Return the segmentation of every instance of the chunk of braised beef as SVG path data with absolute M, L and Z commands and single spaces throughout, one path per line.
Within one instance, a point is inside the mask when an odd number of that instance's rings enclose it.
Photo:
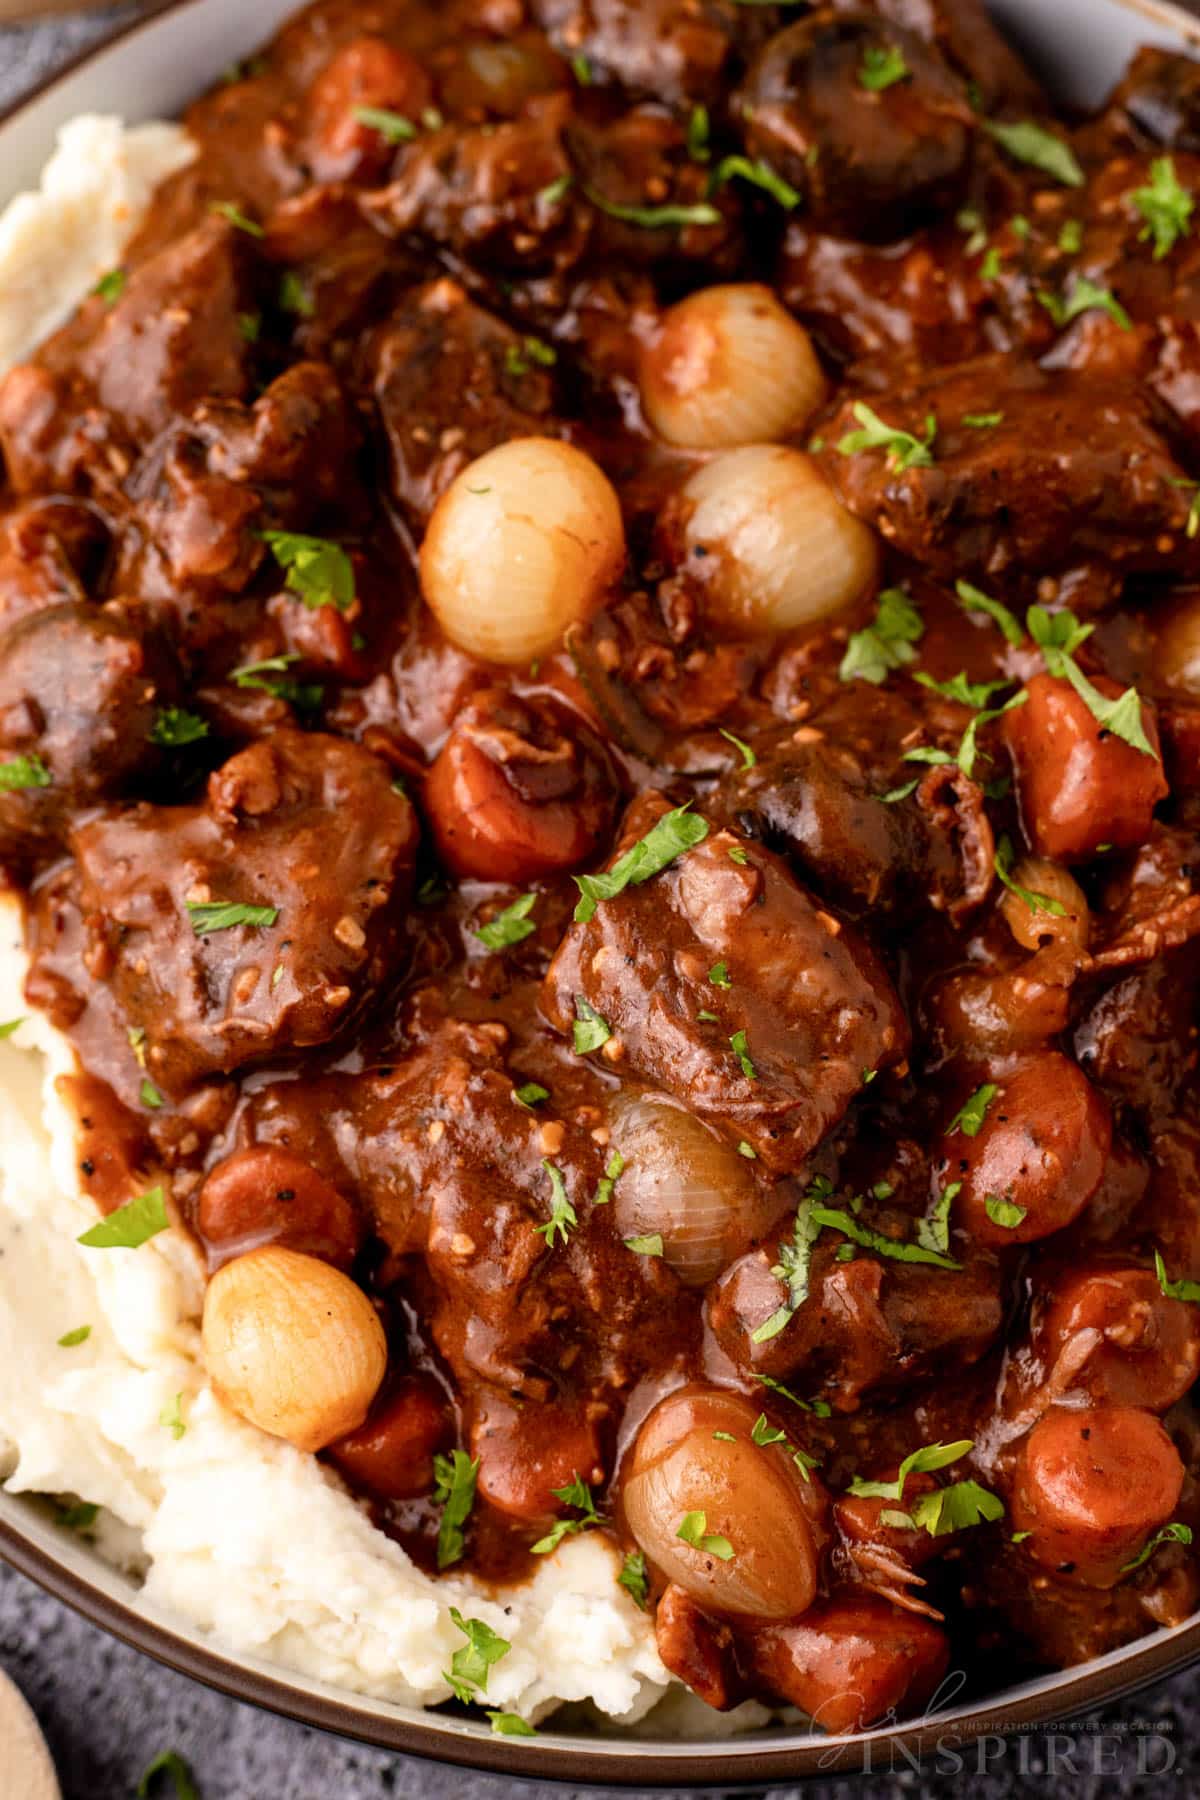
M 401 955 L 400 926 L 416 848 L 417 826 L 409 800 L 394 790 L 387 767 L 352 743 L 283 730 L 237 754 L 211 777 L 203 803 L 169 808 L 145 804 L 107 812 L 78 826 L 73 837 L 94 980 L 107 983 L 132 1028 L 144 1030 L 148 1071 L 166 1092 L 179 1095 L 207 1075 L 225 1073 L 284 1051 L 329 1042 L 368 1004 Z
M 101 609 L 84 604 L 52 605 L 18 620 L 0 638 L 0 765 L 31 770 L 28 785 L 0 787 L 0 856 L 23 861 L 52 847 L 68 831 L 72 812 L 129 793 L 161 767 L 163 757 L 152 737 L 159 711 L 179 698 L 180 668 L 157 620 L 143 608 L 113 601 Z
M 742 4 L 737 0 L 581 0 L 533 0 L 535 18 L 566 57 L 583 56 L 596 80 L 613 83 L 636 96 L 662 100 L 676 109 L 696 102 L 719 106 L 743 59 L 781 22 L 785 11 L 780 5 Z
M 392 178 L 387 186 L 362 196 L 363 215 L 389 237 L 417 236 L 491 274 L 546 273 L 569 266 L 578 258 L 583 237 L 577 206 L 562 185 L 573 173 L 562 138 L 569 103 L 554 95 L 532 107 L 524 118 L 493 125 L 448 124 L 402 148 Z
M 598 903 L 591 921 L 572 925 L 548 972 L 541 1001 L 549 1022 L 569 1037 L 576 1018 L 599 1012 L 613 1033 L 601 1052 L 615 1069 L 674 1095 L 729 1137 L 745 1142 L 772 1171 L 797 1171 L 862 1088 L 865 1073 L 903 1060 L 908 1048 L 908 1029 L 898 997 L 882 964 L 848 927 L 813 901 L 771 852 L 719 829 L 650 881 Z M 646 795 L 627 815 L 619 849 L 627 852 L 669 809 L 660 796 Z M 730 987 L 713 984 L 709 971 L 723 962 Z
M 83 600 L 101 565 L 108 540 L 103 519 L 87 505 L 63 499 L 35 500 L 7 511 L 0 520 L 0 628 L 44 607 Z
M 947 1368 L 976 1363 L 999 1338 L 1005 1315 L 1003 1279 L 995 1257 L 956 1237 L 953 1256 L 963 1264 L 957 1271 L 859 1253 L 850 1261 L 839 1260 L 836 1247 L 842 1240 L 825 1233 L 814 1248 L 807 1298 L 779 1333 L 756 1343 L 755 1335 L 786 1300 L 786 1289 L 773 1273 L 775 1245 L 751 1251 L 730 1266 L 711 1290 L 706 1304 L 707 1321 L 723 1351 L 740 1370 L 800 1384 L 804 1392 L 821 1389 L 838 1411 L 853 1412 L 869 1394 L 883 1394 Z M 911 1219 L 896 1214 L 894 1224 L 910 1242 L 914 1237 Z
M 787 28 L 769 41 L 752 65 L 737 100 L 747 149 L 805 196 L 805 216 L 819 226 L 856 238 L 893 240 L 903 236 L 914 223 L 954 203 L 965 182 L 974 122 L 964 87 L 935 50 L 916 35 L 865 11 L 835 16 L 822 11 Z M 906 64 L 907 77 L 878 93 L 861 78 L 870 51 L 895 53 Z
M 1200 547 L 1187 536 L 1188 478 L 1171 451 L 1152 405 L 1138 387 L 1116 380 L 1100 383 L 999 357 L 947 369 L 893 393 L 846 396 L 823 428 L 822 465 L 844 504 L 876 528 L 893 547 L 949 581 L 975 570 L 995 575 L 1013 567 L 1042 572 L 1105 559 L 1125 572 L 1185 573 L 1196 568 Z M 898 445 L 842 451 L 838 446 L 864 428 L 855 408 L 865 403 L 889 429 L 908 435 Z M 984 392 L 999 418 L 986 432 L 963 425 Z
M 655 1610 L 655 1636 L 658 1653 L 667 1668 L 713 1709 L 726 1712 L 746 1696 L 745 1681 L 738 1667 L 734 1630 L 729 1621 L 706 1615 L 684 1588 L 671 1582 L 663 1593 Z
M 903 763 L 903 743 L 920 724 L 919 714 L 895 695 L 858 686 L 858 691 L 839 694 L 798 729 L 758 752 L 755 766 L 734 770 L 719 786 L 711 803 L 717 815 L 764 841 L 789 859 L 798 875 L 850 915 L 865 919 L 883 912 L 910 912 L 927 903 L 957 919 L 982 903 L 991 889 L 994 842 L 981 787 L 953 766 L 924 771 L 910 801 L 883 799 L 908 780 L 913 766 Z
M 1140 48 L 1109 102 L 1104 121 L 1109 131 L 1131 138 L 1134 143 L 1188 152 L 1200 152 L 1200 68 L 1192 57 L 1149 45 Z
M 128 492 L 139 509 L 119 537 L 116 581 L 148 597 L 178 601 L 183 593 L 210 590 L 236 594 L 245 589 L 264 559 L 263 529 L 320 525 L 322 512 L 334 504 L 351 515 L 358 501 L 355 461 L 359 440 L 358 427 L 334 371 L 323 363 L 299 362 L 282 373 L 250 407 L 237 400 L 205 401 L 157 443 L 132 476 Z
M 1073 1045 L 1076 1058 L 1089 1077 L 1117 1103 L 1141 1115 L 1143 1121 L 1171 1116 L 1197 1071 L 1197 1052 L 1193 1034 L 1193 1021 L 1200 985 L 1200 952 L 1194 942 L 1123 975 L 1094 998 L 1075 1024 Z
M 111 304 L 98 294 L 84 302 L 77 316 L 43 346 L 33 361 L 10 370 L 0 387 L 0 436 L 11 485 L 20 494 L 44 492 L 114 492 L 125 479 L 135 452 L 203 398 L 244 394 L 248 379 L 249 347 L 240 321 L 251 307 L 248 235 L 212 217 L 132 271 L 121 294 Z
M 469 299 L 461 285 L 444 278 L 407 294 L 399 310 L 373 333 L 365 349 L 365 372 L 387 440 L 393 493 L 414 530 L 422 532 L 438 499 L 455 477 L 472 459 L 517 436 L 558 436 L 562 430 L 554 411 L 556 385 L 550 359 L 555 353 L 538 339 L 532 350 L 518 332 Z

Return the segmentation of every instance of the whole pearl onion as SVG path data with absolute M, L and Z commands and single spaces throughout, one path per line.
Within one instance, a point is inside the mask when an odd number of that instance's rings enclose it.
M 765 285 L 750 283 L 709 288 L 690 295 L 665 312 L 657 338 L 641 353 L 639 374 L 643 408 L 656 433 L 672 444 L 700 450 L 769 442 L 796 433 L 822 404 L 828 387 L 808 334 Z
M 622 573 L 626 550 L 620 504 L 611 483 L 592 459 L 571 445 L 547 438 L 523 438 L 497 447 L 464 468 L 440 500 L 431 518 L 419 559 L 422 594 L 449 640 L 469 654 L 500 664 L 521 665 L 556 648 L 568 627 L 587 618 Z
M 702 608 L 709 622 L 740 633 L 790 630 L 840 613 L 873 583 L 879 556 L 874 534 L 840 504 L 811 457 L 785 446 L 755 445 L 724 452 L 693 473 L 682 489 L 677 503 L 687 569 L 702 585 Z
M 804 1612 L 815 1598 L 821 1518 L 826 1499 L 815 1479 L 806 1482 L 783 1447 L 754 1445 L 752 1432 L 760 1408 L 736 1394 L 713 1388 L 690 1387 L 671 1394 L 652 1410 L 637 1437 L 622 1491 L 624 1513 L 637 1543 L 668 1578 L 684 1587 L 701 1605 L 721 1612 L 765 1618 L 792 1618 Z M 726 1560 L 680 1539 L 679 1528 L 686 1515 L 704 1513 L 703 1535 L 725 1536 L 733 1553 Z
M 377 1314 L 362 1290 L 343 1272 L 311 1256 L 275 1245 L 255 1250 L 223 1265 L 208 1283 L 201 1326 L 205 1361 L 214 1392 L 228 1408 L 264 1431 L 308 1451 L 317 1451 L 362 1425 L 387 1368 L 387 1341 Z
M 662 1234 L 664 1261 L 688 1287 L 705 1287 L 757 1236 L 766 1231 L 789 1203 L 769 1190 L 762 1191 L 751 1173 L 752 1165 L 686 1110 L 661 1097 L 620 1094 L 612 1104 L 612 1139 L 626 1161 L 613 1195 L 615 1223 L 622 1238 Z

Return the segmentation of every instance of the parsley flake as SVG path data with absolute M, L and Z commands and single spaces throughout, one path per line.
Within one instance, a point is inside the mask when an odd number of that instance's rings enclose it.
M 1189 1546 L 1193 1539 L 1193 1531 L 1186 1525 L 1178 1521 L 1169 1523 L 1163 1527 L 1145 1544 L 1143 1548 L 1133 1559 L 1122 1566 L 1119 1573 L 1123 1575 L 1139 1568 L 1147 1562 L 1157 1548 L 1168 1542 L 1177 1542 Z
M 948 1184 L 938 1197 L 930 1214 L 918 1221 L 917 1228 L 918 1242 L 927 1249 L 942 1254 L 947 1254 L 949 1250 L 949 1224 L 951 1207 L 963 1185 L 960 1180 Z
M 513 1090 L 514 1099 L 525 1108 L 530 1109 L 549 1097 L 549 1090 L 537 1083 L 531 1082 Z
M 182 1391 L 175 1394 L 169 1402 L 164 1405 L 159 1414 L 159 1425 L 169 1431 L 175 1440 L 179 1440 L 185 1435 L 187 1428 L 182 1412 Z
M 456 1449 L 449 1455 L 435 1454 L 433 1461 L 435 1484 L 433 1498 L 442 1508 L 437 1541 L 437 1568 L 441 1571 L 459 1562 L 465 1553 L 464 1527 L 474 1506 L 479 1465 L 479 1458 L 470 1459 L 463 1450 Z
M 648 1595 L 648 1582 L 646 1560 L 643 1552 L 639 1550 L 625 1555 L 617 1583 L 627 1591 L 640 1610 L 645 1611 Z
M 1079 187 L 1084 184 L 1084 174 L 1072 149 L 1067 143 L 1030 121 L 1008 122 L 984 121 L 984 129 L 1012 159 L 1034 168 L 1066 186 Z
M 779 1260 L 771 1269 L 771 1274 L 786 1285 L 786 1299 L 780 1307 L 756 1328 L 751 1341 L 757 1344 L 769 1341 L 780 1333 L 808 1297 L 812 1249 L 822 1227 L 812 1218 L 816 1202 L 832 1195 L 832 1184 L 824 1177 L 817 1177 L 800 1203 L 794 1223 L 792 1241 L 778 1244 Z
M 728 1538 L 717 1534 L 708 1534 L 706 1512 L 701 1510 L 686 1513 L 676 1530 L 676 1536 L 691 1547 L 722 1561 L 731 1561 L 735 1552 Z
M 387 109 L 370 106 L 354 106 L 353 115 L 356 121 L 379 133 L 389 145 L 395 145 L 411 141 L 417 137 L 417 130 L 413 122 L 403 115 Z
M 720 223 L 721 215 L 717 208 L 708 203 L 698 203 L 689 205 L 669 204 L 645 207 L 620 203 L 608 199 L 593 188 L 585 188 L 584 192 L 589 201 L 607 215 L 619 221 L 652 230 L 676 227 L 709 226 Z
M 127 275 L 124 269 L 117 267 L 104 274 L 96 283 L 91 291 L 92 295 L 104 301 L 107 306 L 112 306 L 124 292 L 127 282 Z
M 537 1737 L 537 1728 L 517 1713 L 494 1709 L 489 1709 L 486 1714 L 494 1734 L 502 1736 Z
M 1200 1304 L 1200 1283 L 1189 1278 L 1169 1279 L 1167 1275 L 1164 1260 L 1157 1248 L 1154 1253 L 1155 1269 L 1160 1289 L 1165 1296 L 1181 1301 Z
M 855 1478 L 849 1483 L 847 1491 L 855 1497 L 881 1498 L 899 1501 L 903 1498 L 905 1484 L 909 1475 L 935 1472 L 958 1460 L 974 1447 L 974 1440 L 957 1440 L 949 1444 L 937 1443 L 922 1447 L 903 1458 L 896 1477 L 887 1481 L 871 1481 Z
M 1011 872 L 1015 857 L 1015 851 L 1010 838 L 1006 835 L 1001 838 L 994 857 L 995 873 L 1004 886 L 1026 905 L 1029 910 L 1045 912 L 1053 916 L 1065 916 L 1066 910 L 1064 904 L 1052 897 L 1022 887 L 1013 880 Z
M 869 45 L 864 49 L 863 58 L 858 73 L 859 85 L 869 91 L 878 93 L 910 77 L 911 72 L 901 51 L 893 45 Z
M 534 891 L 520 897 L 475 931 L 475 935 L 490 951 L 497 951 L 520 943 L 536 931 L 536 923 L 529 918 L 538 896 Z
M 959 1131 L 971 1138 L 977 1137 L 988 1109 L 999 1091 L 998 1084 L 985 1083 L 973 1092 L 963 1104 L 947 1127 L 948 1135 Z
M 587 1055 L 602 1047 L 614 1035 L 607 1020 L 581 994 L 575 997 L 576 1018 L 573 1027 L 573 1045 L 576 1055 Z
M 486 1691 L 490 1667 L 497 1663 L 509 1652 L 511 1645 L 482 1620 L 474 1619 L 466 1620 L 457 1608 L 450 1607 L 450 1618 L 467 1639 L 467 1644 L 454 1652 L 449 1673 L 443 1670 L 443 1676 L 460 1700 L 468 1704 L 473 1703 L 477 1694 Z
M 151 742 L 161 747 L 172 748 L 182 747 L 206 738 L 209 734 L 209 724 L 197 715 L 179 708 L 171 707 L 158 710 L 149 736 Z
M 571 1230 L 578 1225 L 578 1216 L 566 1190 L 564 1178 L 560 1169 L 544 1158 L 541 1166 L 551 1182 L 551 1218 L 534 1228 L 544 1238 L 548 1248 L 553 1248 L 556 1233 L 561 1234 L 561 1242 L 566 1244 Z
M 1027 1215 L 1028 1209 L 1014 1202 L 1009 1198 L 987 1193 L 984 1198 L 985 1209 L 988 1217 L 994 1224 L 1005 1229 L 1016 1229 Z
M 1017 618 L 1003 603 L 992 598 L 967 582 L 959 580 L 955 585 L 956 594 L 963 607 L 968 613 L 977 611 L 985 614 L 998 626 L 1007 642 L 1014 647 L 1019 647 L 1024 640 L 1024 634 Z
M 623 1239 L 625 1246 L 633 1253 L 652 1258 L 662 1258 L 664 1251 L 664 1241 L 661 1233 L 652 1233 Z
M 934 462 L 932 448 L 937 436 L 937 422 L 932 414 L 926 418 L 924 438 L 918 438 L 908 431 L 887 425 L 864 401 L 856 401 L 851 410 L 861 429 L 844 435 L 835 446 L 841 455 L 850 455 L 862 451 L 885 450 L 890 468 L 898 472 L 911 468 L 932 466 Z
M 186 908 L 191 918 L 195 936 L 202 937 L 229 929 L 241 927 L 254 928 L 269 928 L 275 924 L 279 916 L 279 909 L 269 906 L 220 901 L 216 902 L 186 902 Z
M 0 764 L 0 792 L 45 788 L 51 785 L 52 778 L 49 770 L 40 756 L 35 753 L 19 755 Z
M 83 1325 L 67 1332 L 57 1339 L 58 1347 L 71 1348 L 76 1347 L 87 1341 L 91 1334 L 92 1329 L 91 1325 Z
M 762 158 L 754 160 L 739 154 L 731 154 L 722 159 L 710 180 L 710 192 L 734 179 L 742 180 L 766 193 L 788 212 L 794 210 L 802 200 L 801 193 L 775 171 Z
M 593 917 L 598 903 L 615 897 L 632 885 L 640 885 L 666 868 L 680 856 L 700 843 L 708 836 L 709 823 L 684 806 L 662 816 L 643 837 L 618 859 L 611 869 L 594 874 L 573 877 L 582 895 L 573 913 L 576 923 L 586 923 Z
M 164 1188 L 157 1185 L 111 1213 L 79 1236 L 77 1241 L 88 1248 L 137 1248 L 168 1227 L 169 1221 L 166 1210 Z
M 176 1800 L 201 1800 L 190 1766 L 180 1754 L 173 1750 L 166 1750 L 158 1754 L 147 1767 L 140 1780 L 136 1791 L 138 1800 L 148 1800 L 155 1791 L 158 1776 L 163 1776 L 173 1783 Z
M 889 588 L 879 594 L 875 619 L 871 625 L 851 635 L 839 667 L 839 679 L 845 682 L 860 678 L 878 686 L 885 681 L 889 673 L 915 661 L 917 653 L 912 646 L 923 636 L 924 625 L 919 612 L 907 595 L 899 588 Z
M 1181 238 L 1188 235 L 1195 202 L 1191 194 L 1179 182 L 1172 157 L 1166 156 L 1152 161 L 1149 184 L 1132 192 L 1130 198 L 1145 222 L 1138 241 L 1153 240 L 1155 261 L 1163 260 Z
M 719 734 L 729 742 L 741 755 L 743 768 L 749 769 L 755 767 L 757 763 L 757 756 L 753 749 L 745 742 L 730 731 L 724 728 L 719 728 Z
M 349 611 L 357 596 L 353 564 L 345 550 L 332 541 L 302 534 L 280 531 L 263 532 L 263 539 L 286 575 L 285 586 L 300 598 L 305 607 L 312 610 L 331 605 L 341 612 Z
M 748 1053 L 747 1034 L 744 1029 L 732 1034 L 729 1040 L 731 1049 L 740 1066 L 743 1076 L 749 1081 L 757 1081 L 758 1075 L 754 1064 Z
M 164 1103 L 162 1095 L 153 1082 L 147 1077 L 140 1084 L 139 1096 L 141 1104 L 151 1110 L 160 1110 Z
M 1103 311 L 1124 331 L 1132 330 L 1132 320 L 1112 291 L 1095 283 L 1085 276 L 1075 275 L 1066 294 L 1059 295 L 1045 290 L 1038 290 L 1035 298 L 1049 313 L 1055 325 L 1061 329 L 1083 314 L 1095 310 Z
M 731 989 L 733 984 L 728 974 L 726 961 L 722 960 L 712 965 L 708 972 L 708 982 L 720 989 Z
M 603 1516 L 597 1511 L 590 1489 L 576 1473 L 571 1483 L 564 1487 L 550 1490 L 555 1496 L 581 1516 L 574 1518 L 565 1518 L 557 1520 L 549 1534 L 532 1546 L 532 1553 L 538 1555 L 551 1554 L 567 1536 L 575 1535 L 605 1522 Z
M 623 1155 L 615 1149 L 610 1156 L 592 1199 L 592 1206 L 600 1206 L 608 1204 L 611 1200 L 616 1181 L 623 1172 L 626 1165 Z
M 229 201 L 212 202 L 210 209 L 213 213 L 222 217 L 232 226 L 250 236 L 261 239 L 266 235 L 263 226 L 248 216 L 236 203 Z

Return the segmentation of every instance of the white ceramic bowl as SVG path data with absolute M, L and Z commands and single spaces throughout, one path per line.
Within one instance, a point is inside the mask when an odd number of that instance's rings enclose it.
M 766 1785 L 812 1775 L 887 1767 L 889 1740 L 898 1756 L 931 1756 L 941 1744 L 963 1745 L 979 1736 L 1069 1717 L 1200 1660 L 1200 1619 L 1147 1637 L 1088 1664 L 961 1702 L 951 1679 L 930 1716 L 897 1730 L 884 1725 L 854 1737 L 832 1738 L 778 1726 L 745 1737 L 719 1736 L 692 1745 L 655 1735 L 635 1737 L 544 1728 L 536 1739 L 500 1739 L 486 1725 L 355 1696 L 216 1646 L 200 1632 L 148 1605 L 133 1584 L 48 1520 L 34 1504 L 0 1493 L 0 1555 L 96 1622 L 164 1662 L 237 1697 L 367 1742 L 481 1769 L 580 1783 L 609 1783 L 646 1790 L 656 1787 Z M 172 115 L 234 60 L 250 53 L 296 8 L 297 0 L 161 0 L 149 15 L 80 60 L 0 122 L 0 204 L 37 180 L 60 124 L 84 111 L 118 112 L 130 122 Z M 1200 49 L 1200 22 L 1161 0 L 991 0 L 997 20 L 1061 98 L 1076 106 L 1101 101 L 1140 44 Z

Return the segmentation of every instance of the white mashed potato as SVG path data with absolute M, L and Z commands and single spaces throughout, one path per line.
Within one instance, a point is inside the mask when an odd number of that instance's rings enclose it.
M 206 1384 L 197 1323 L 204 1287 L 191 1241 L 172 1229 L 135 1251 L 83 1249 L 75 1240 L 98 1216 L 79 1186 L 71 1119 L 56 1090 L 56 1076 L 74 1067 L 70 1046 L 35 1014 L 0 1049 L 0 1471 L 10 1492 L 71 1494 L 100 1506 L 141 1540 L 147 1597 L 236 1650 L 258 1654 L 322 1680 L 409 1704 L 436 1703 L 450 1697 L 442 1672 L 464 1640 L 449 1618 L 451 1605 L 492 1625 L 513 1647 L 491 1671 L 487 1702 L 537 1719 L 559 1701 L 588 1701 L 628 1724 L 644 1715 L 669 1685 L 648 1619 L 617 1584 L 617 1553 L 596 1534 L 568 1540 L 527 1585 L 491 1601 L 466 1579 L 425 1577 L 317 1460 L 246 1425 L 221 1407 Z M 27 353 L 120 258 L 156 183 L 188 160 L 193 149 L 180 127 L 156 124 L 127 130 L 115 119 L 92 117 L 65 126 L 38 193 L 15 199 L 0 219 L 0 371 Z M 17 904 L 0 894 L 0 1023 L 29 1014 L 21 993 L 26 964 Z M 185 1430 L 178 1436 L 161 1421 L 178 1397 Z M 719 1729 L 763 1719 L 764 1709 L 749 1705 Z M 58 1339 L 87 1324 L 84 1343 L 63 1348 Z M 673 1704 L 670 1731 L 688 1730 Z

